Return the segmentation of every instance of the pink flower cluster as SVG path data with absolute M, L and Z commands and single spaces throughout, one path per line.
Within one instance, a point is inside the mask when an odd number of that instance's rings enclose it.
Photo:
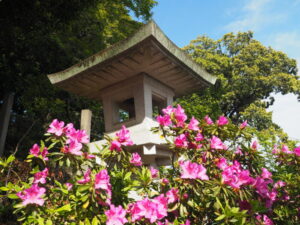
M 282 154 L 280 153 L 289 154 L 293 154 L 300 157 L 300 146 L 299 146 L 295 148 L 294 147 L 294 151 L 290 151 L 287 145 L 282 145 L 282 146 L 281 150 L 276 147 L 278 146 L 274 146 L 273 150 L 272 151 L 273 154 Z
M 272 220 L 266 215 L 260 216 L 262 215 L 258 215 L 257 214 L 256 219 L 261 225 L 272 225 L 274 224 Z
M 220 150 L 226 150 L 227 148 L 227 147 L 221 140 L 221 139 L 215 136 L 213 136 L 210 141 L 210 147 L 211 149 Z
M 176 108 L 171 107 L 173 106 L 168 106 L 168 107 L 162 110 L 163 114 L 163 116 L 159 115 L 156 119 L 158 123 L 162 126 L 171 126 L 172 124 L 172 118 L 174 118 L 175 126 L 178 127 L 182 127 L 182 129 L 185 125 L 185 121 L 187 120 L 187 116 L 185 113 L 183 108 L 179 105 L 178 104 Z M 197 121 L 194 119 L 192 119 L 190 124 L 189 126 L 194 129 L 198 126 Z
M 142 163 L 140 155 L 137 153 L 132 153 L 132 157 L 131 158 L 130 163 L 136 166 L 142 166 Z
M 218 158 L 217 166 L 223 171 L 222 174 L 222 181 L 226 184 L 230 186 L 235 189 L 241 189 L 239 188 L 243 185 L 248 185 L 253 183 L 253 179 L 254 178 L 250 177 L 250 173 L 249 170 L 242 170 L 240 165 L 238 161 L 234 161 L 232 165 L 228 165 L 226 159 L 224 158 L 220 158 L 219 160 Z
M 66 142 L 67 146 L 64 146 L 63 151 L 64 153 L 68 153 L 74 155 L 81 156 L 84 154 L 81 150 L 83 146 L 82 144 L 85 144 L 89 142 L 89 140 L 88 136 L 85 131 L 86 130 L 76 130 L 73 125 L 74 124 L 70 123 L 65 126 L 63 121 L 59 121 L 55 118 L 50 125 L 48 130 L 46 131 L 59 137 L 64 135 L 67 139 Z
M 42 171 L 38 172 L 34 174 L 34 179 L 33 183 L 37 183 L 38 185 L 38 183 L 45 184 L 46 182 L 46 178 L 48 175 L 48 168 L 46 168 Z
M 105 210 L 105 214 L 107 218 L 106 225 L 122 225 L 124 224 L 129 221 L 126 218 L 126 210 L 123 209 L 122 206 L 115 207 L 114 205 L 110 205 L 110 209 L 106 211 Z
M 274 182 L 272 179 L 272 173 L 267 170 L 268 169 L 262 168 L 262 172 L 261 175 L 255 178 L 252 185 L 256 190 L 260 197 L 265 200 L 266 206 L 266 207 L 271 208 L 273 204 L 277 199 L 278 201 L 278 189 L 279 189 L 285 186 L 285 182 L 281 181 L 279 181 L 274 184 Z M 288 199 L 289 198 L 287 194 L 285 194 L 284 199 Z M 271 188 L 269 188 L 269 185 L 274 186 Z
M 37 157 L 41 156 L 43 160 L 47 161 L 48 159 L 47 154 L 48 156 L 48 150 L 45 146 L 43 149 L 40 148 L 38 144 L 34 144 L 32 148 L 30 150 L 30 154 L 36 157 Z
M 22 200 L 22 205 L 27 206 L 25 205 L 32 204 L 36 204 L 42 206 L 44 203 L 44 199 L 42 199 L 42 196 L 45 194 L 46 190 L 45 188 L 41 187 L 39 187 L 37 183 L 34 183 L 31 187 L 22 191 L 17 193 L 16 195 Z
M 135 203 L 129 205 L 129 210 L 128 210 L 131 215 L 132 222 L 139 221 L 143 219 L 143 218 L 149 220 L 151 224 L 152 223 L 157 222 L 155 221 L 160 220 L 167 216 L 167 214 L 168 198 L 162 194 L 152 199 L 150 199 L 146 198 Z
M 120 131 L 116 133 L 116 139 L 111 142 L 110 150 L 114 150 L 121 151 L 121 146 L 130 146 L 134 144 L 130 138 L 129 130 L 123 125 Z
M 179 161 L 179 164 L 181 168 L 181 178 L 186 179 L 196 179 L 205 180 L 209 180 L 209 179 L 206 173 L 206 169 L 203 165 L 195 163 L 193 163 L 187 160 L 188 161 Z

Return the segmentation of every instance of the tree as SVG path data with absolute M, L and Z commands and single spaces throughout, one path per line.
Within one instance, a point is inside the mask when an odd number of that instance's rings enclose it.
M 15 92 L 15 99 L 6 146 L 6 154 L 13 150 L 20 139 L 27 130 L 32 128 L 22 143 L 22 149 L 29 147 L 28 143 L 38 140 L 43 127 L 53 118 L 59 118 L 69 121 L 79 121 L 80 110 L 87 107 L 94 110 L 94 117 L 93 130 L 98 131 L 91 136 L 98 139 L 103 126 L 101 112 L 101 107 L 99 103 L 86 100 L 57 89 L 52 86 L 45 75 L 60 71 L 126 37 L 138 28 L 142 24 L 131 18 L 130 14 L 134 13 L 136 17 L 147 20 L 151 17 L 151 9 L 157 3 L 153 0 L 119 0 L 115 1 L 103 0 L 88 0 L 84 1 L 72 0 L 68 1 L 60 0 L 47 0 L 43 1 L 35 0 L 2 0 L 0 4 L 0 23 L 1 27 L 0 34 L 0 104 L 6 93 Z
M 189 114 L 195 115 L 199 118 L 209 113 L 214 119 L 219 114 L 223 114 L 235 122 L 240 122 L 248 119 L 248 123 L 259 131 L 265 131 L 270 128 L 275 129 L 280 137 L 287 140 L 287 136 L 272 120 L 272 114 L 265 110 L 274 103 L 274 99 L 270 94 L 277 93 L 285 94 L 294 92 L 300 100 L 300 82 L 297 76 L 296 60 L 290 58 L 284 53 L 262 45 L 259 41 L 253 39 L 253 33 L 249 31 L 235 34 L 231 33 L 225 34 L 220 40 L 214 40 L 206 36 L 201 36 L 196 39 L 191 41 L 190 44 L 183 48 L 194 60 L 206 69 L 210 73 L 216 75 L 218 79 L 215 85 L 183 98 L 177 101 L 186 108 Z

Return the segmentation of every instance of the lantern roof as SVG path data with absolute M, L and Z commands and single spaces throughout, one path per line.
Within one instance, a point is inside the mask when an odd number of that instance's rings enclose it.
M 121 41 L 62 71 L 47 76 L 52 84 L 67 91 L 90 99 L 101 100 L 101 91 L 115 84 L 133 77 L 141 73 L 145 73 L 160 82 L 171 88 L 174 92 L 176 97 L 184 95 L 208 86 L 215 83 L 216 77 L 207 72 L 186 53 L 172 42 L 161 30 L 153 20 L 144 25 L 131 36 L 125 40 Z

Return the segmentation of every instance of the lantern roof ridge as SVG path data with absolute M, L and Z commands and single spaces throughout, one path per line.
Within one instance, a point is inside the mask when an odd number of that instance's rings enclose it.
M 163 65 L 168 71 L 173 70 L 178 73 L 175 69 L 183 71 L 191 77 L 198 82 L 197 84 L 205 87 L 216 82 L 216 77 L 208 73 L 185 52 L 173 43 L 163 32 L 153 20 L 151 20 L 139 28 L 134 34 L 127 38 L 114 44 L 109 47 L 62 71 L 48 75 L 50 82 L 56 86 L 77 94 L 87 97 L 94 96 L 90 91 L 94 89 L 98 91 L 101 87 L 95 85 L 95 83 L 90 75 L 92 72 L 94 77 L 103 79 L 103 81 L 109 80 L 104 88 L 132 76 L 137 74 L 127 75 L 121 78 L 114 79 L 114 73 L 102 68 L 98 65 L 108 65 L 108 63 L 114 60 L 119 63 L 120 62 L 119 58 L 126 53 L 133 49 L 140 48 L 147 42 L 150 42 L 169 60 L 167 65 Z M 185 79 L 181 74 L 182 82 L 190 83 L 177 92 L 176 96 L 185 94 L 185 90 L 189 90 L 192 82 Z M 104 76 L 97 74 L 96 68 L 97 69 L 104 73 L 108 73 L 113 76 Z M 156 75 L 155 79 L 157 79 L 166 84 L 170 82 L 158 79 L 160 75 Z M 177 86 L 170 84 L 170 85 L 176 92 Z M 139 72 L 148 72 L 151 77 L 152 74 L 147 71 L 139 71 Z M 72 85 L 66 83 L 70 81 L 73 82 Z M 82 94 L 77 90 L 83 89 Z M 122 70 L 119 69 L 119 74 L 122 74 Z M 161 68 L 155 68 L 156 72 Z M 195 89 L 196 82 L 192 88 Z M 163 74 L 163 71 L 159 73 Z

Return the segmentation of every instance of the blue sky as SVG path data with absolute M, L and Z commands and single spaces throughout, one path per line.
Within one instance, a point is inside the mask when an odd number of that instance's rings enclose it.
M 250 30 L 254 31 L 254 37 L 265 45 L 284 52 L 290 57 L 295 58 L 300 63 L 300 0 L 158 0 L 158 4 L 153 10 L 153 17 L 156 22 L 168 37 L 181 48 L 186 45 L 192 40 L 201 35 L 206 35 L 212 38 L 217 39 L 229 32 L 246 31 Z M 299 130 L 300 124 L 300 103 L 294 95 L 275 95 L 276 100 L 274 106 L 269 110 L 273 111 L 273 118 L 291 137 L 300 139 L 300 134 Z

